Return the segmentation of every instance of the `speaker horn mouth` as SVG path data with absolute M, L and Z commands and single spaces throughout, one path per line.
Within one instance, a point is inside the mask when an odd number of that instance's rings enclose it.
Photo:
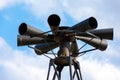
M 90 27 L 91 25 L 94 29 L 97 28 L 98 22 L 97 24 L 97 20 L 93 17 L 90 17 L 89 20 Z
M 26 23 L 21 23 L 23 24 L 20 24 L 19 28 L 19 32 L 22 36 L 27 30 L 27 24 Z
M 61 20 L 59 16 L 57 14 L 53 14 L 49 16 L 48 19 L 48 24 L 51 26 L 59 26 Z

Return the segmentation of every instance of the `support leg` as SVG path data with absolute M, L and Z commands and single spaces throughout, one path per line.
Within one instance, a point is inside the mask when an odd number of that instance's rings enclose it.
M 54 63 L 52 64 L 55 71 L 53 78 L 53 80 L 55 80 L 56 75 L 58 79 L 59 80 L 60 80 L 59 75 L 57 71 L 57 68 L 56 68 Z
M 72 60 L 70 56 L 69 58 L 69 66 L 70 76 L 70 80 L 73 80 L 72 73 Z
M 79 75 L 77 66 L 75 62 L 73 61 L 74 68 L 75 70 L 73 76 L 73 80 L 75 76 L 76 73 L 76 75 L 78 80 L 80 80 L 80 76 Z
M 51 59 L 49 63 L 48 73 L 47 76 L 47 80 L 49 80 L 50 73 L 51 67 L 52 65 L 55 71 L 53 77 L 53 79 L 51 80 L 55 80 L 56 76 L 57 76 L 58 80 L 60 80 L 59 75 L 57 71 L 57 67 L 56 69 L 53 59 Z
M 79 80 L 82 80 L 82 75 L 80 67 L 80 64 L 77 60 L 76 62 L 76 68 L 78 69 L 80 78 Z
M 49 65 L 47 77 L 47 80 L 49 80 L 49 76 L 51 67 L 51 61 L 50 59 Z

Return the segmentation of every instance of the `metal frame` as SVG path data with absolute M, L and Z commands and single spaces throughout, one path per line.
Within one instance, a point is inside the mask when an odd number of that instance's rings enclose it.
M 65 61 L 69 63 L 66 63 L 70 65 L 66 65 L 70 68 L 69 69 L 70 80 L 75 80 L 75 74 L 77 79 L 78 80 L 82 80 L 82 75 L 80 67 L 80 63 L 73 58 L 69 56 L 70 57 L 65 57 L 70 59 L 68 60 L 70 61 Z M 65 67 L 62 65 L 56 65 L 55 62 L 56 57 L 55 59 L 50 59 L 48 71 L 47 76 L 47 80 L 49 80 L 51 68 L 52 65 L 54 69 L 54 74 L 52 78 L 52 80 L 55 80 L 57 76 L 57 80 L 61 80 L 61 71 L 58 71 L 57 67 L 55 66 L 61 66 Z M 73 72 L 72 65 L 74 68 L 74 74 Z M 66 60 L 67 60 L 67 59 L 66 58 Z

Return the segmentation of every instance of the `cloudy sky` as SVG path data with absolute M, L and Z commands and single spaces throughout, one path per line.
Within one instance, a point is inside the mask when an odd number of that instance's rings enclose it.
M 53 13 L 57 14 L 61 17 L 61 21 L 62 20 L 60 25 L 64 25 L 71 26 L 89 17 L 93 16 L 97 19 L 98 23 L 98 28 L 114 28 L 114 39 L 113 41 L 109 41 L 109 45 L 107 49 L 105 49 L 107 50 L 102 52 L 98 50 L 93 52 L 91 52 L 83 56 L 78 58 L 79 62 L 81 63 L 81 67 L 83 78 L 83 80 L 120 80 L 120 52 L 119 54 L 120 46 L 120 37 L 119 33 L 120 29 L 120 0 L 114 0 L 116 1 L 110 0 L 35 0 L 0 0 L 0 80 L 46 80 L 46 76 L 48 64 L 49 59 L 43 56 L 39 56 L 35 54 L 33 50 L 32 50 L 27 47 L 17 47 L 17 41 L 18 29 L 19 25 L 23 22 L 25 22 L 35 27 L 44 31 L 46 31 L 50 30 L 50 29 L 47 23 L 47 19 L 49 15 Z M 68 79 L 67 71 L 66 69 L 63 73 L 64 78 L 62 79 L 64 80 Z

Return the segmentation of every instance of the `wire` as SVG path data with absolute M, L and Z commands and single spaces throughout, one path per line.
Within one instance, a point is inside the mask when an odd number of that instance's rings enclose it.
M 98 49 L 96 48 L 92 49 L 91 49 L 80 52 L 77 54 L 81 54 L 78 56 L 82 56 L 88 52 L 93 51 Z
M 81 48 L 80 46 L 80 49 L 77 50 L 79 51 L 88 44 L 86 42 Z
M 42 52 L 42 51 L 29 45 L 27 46 L 30 48 L 36 50 L 40 52 Z M 50 59 L 52 59 L 52 58 L 44 54 L 43 53 L 44 56 Z M 46 52 L 46 54 L 47 54 L 47 53 Z

